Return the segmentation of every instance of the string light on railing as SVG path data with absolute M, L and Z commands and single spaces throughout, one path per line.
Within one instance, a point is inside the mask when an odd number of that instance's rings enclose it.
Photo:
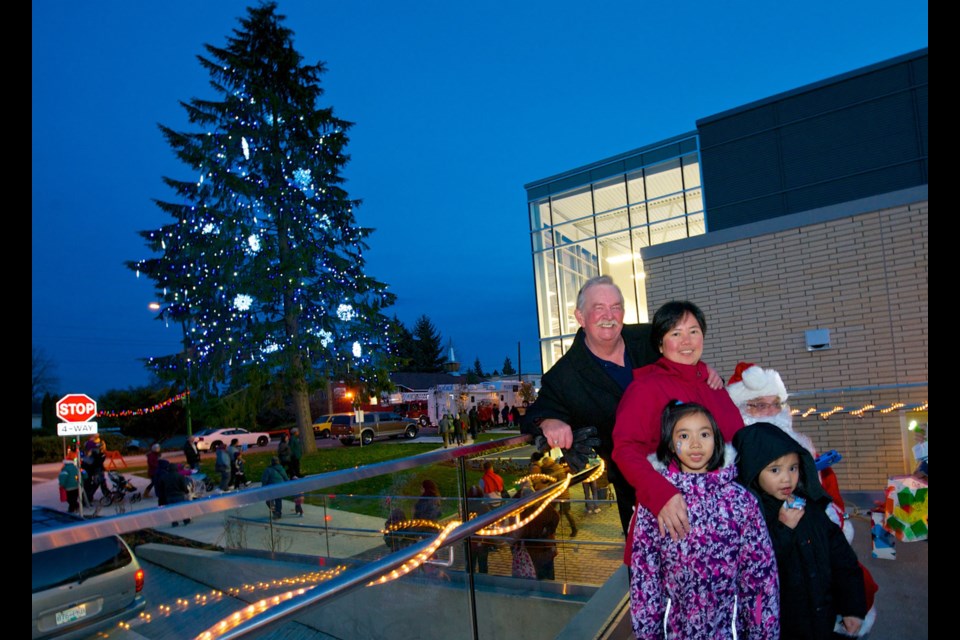
M 889 407 L 880 411 L 880 413 L 885 414 L 889 413 L 900 408 L 904 406 L 904 403 L 900 402 L 895 402 Z
M 226 632 L 251 619 L 271 608 L 283 602 L 302 595 L 315 587 L 314 586 L 296 589 L 261 600 L 242 609 L 221 620 L 206 630 L 195 636 L 195 640 L 213 640 Z
M 460 521 L 454 520 L 447 523 L 444 528 L 425 550 L 419 553 L 412 559 L 406 562 L 398 568 L 391 571 L 370 582 L 365 586 L 372 586 L 385 583 L 391 581 L 409 573 L 420 566 L 434 554 L 436 550 L 440 547 L 451 531 L 462 524 Z
M 847 413 L 852 416 L 858 418 L 863 418 L 867 412 L 876 411 L 882 414 L 887 414 L 902 409 L 921 412 L 928 410 L 928 401 L 921 403 L 908 405 L 902 402 L 895 402 L 884 408 L 880 408 L 876 405 L 872 403 L 868 403 L 857 409 L 848 409 L 842 406 L 836 406 L 828 411 L 821 411 L 815 407 L 811 407 L 802 413 L 795 409 L 791 410 L 790 414 L 794 416 L 798 415 L 803 418 L 813 415 L 823 420 L 827 420 L 833 415 L 837 413 Z
M 492 525 L 479 530 L 474 533 L 479 536 L 499 536 L 523 527 L 535 518 L 564 491 L 568 489 L 572 476 L 568 473 L 563 482 L 549 490 L 539 502 L 539 506 L 525 518 L 519 519 L 520 509 L 512 511 Z M 366 586 L 372 586 L 388 582 L 408 574 L 420 566 L 434 554 L 453 529 L 460 526 L 462 522 L 451 519 L 425 550 L 419 553 L 412 559 L 406 562 L 398 568 L 391 571 L 370 582 Z M 390 524 L 381 533 L 388 533 L 412 526 L 422 525 L 438 527 L 438 523 L 424 520 L 413 520 Z M 496 526 L 514 517 L 518 518 L 513 524 L 506 526 Z M 539 476 L 543 474 L 532 474 L 523 479 Z M 552 481 L 553 476 L 543 476 Z M 597 477 L 602 473 L 602 467 L 598 467 L 600 471 Z
M 864 413 L 865 412 L 875 408 L 875 405 L 871 404 L 867 404 L 859 409 L 849 412 L 853 415 L 857 417 L 862 418 Z
M 819 416 L 823 420 L 827 420 L 833 415 L 838 412 L 843 410 L 845 408 L 842 406 L 834 406 L 831 410 L 823 413 Z

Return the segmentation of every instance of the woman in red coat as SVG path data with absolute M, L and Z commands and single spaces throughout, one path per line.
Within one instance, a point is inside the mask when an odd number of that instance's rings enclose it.
M 706 330 L 706 320 L 701 310 L 693 303 L 686 301 L 672 301 L 661 306 L 654 315 L 650 340 L 663 356 L 654 363 L 635 370 L 633 379 L 620 401 L 613 433 L 614 446 L 612 456 L 617 466 L 636 491 L 637 502 L 657 516 L 661 534 L 669 533 L 674 540 L 682 538 L 689 530 L 686 505 L 679 491 L 653 468 L 647 456 L 655 453 L 660 440 L 660 418 L 664 408 L 670 401 L 696 402 L 706 407 L 714 417 L 726 443 L 743 425 L 741 414 L 724 388 L 713 390 L 707 384 L 708 368 L 701 358 Z M 626 549 L 632 548 L 628 539 Z

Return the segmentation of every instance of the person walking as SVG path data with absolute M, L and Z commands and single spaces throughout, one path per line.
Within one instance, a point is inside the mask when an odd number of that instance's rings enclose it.
M 495 543 L 489 540 L 489 536 L 482 536 L 476 535 L 470 539 L 472 564 L 471 570 L 480 573 L 487 574 L 489 569 L 489 554 L 495 548 Z M 485 501 L 482 487 L 473 484 L 467 491 L 467 501 L 468 513 L 464 520 L 472 519 L 485 514 L 491 510 L 490 505 Z
M 452 422 L 449 414 L 444 412 L 443 416 L 439 422 L 438 429 L 442 438 L 444 448 L 448 448 L 450 445 L 450 439 L 452 431 Z
M 235 462 L 237 455 L 241 450 L 238 438 L 233 438 L 227 448 L 227 452 L 230 466 L 230 486 L 236 488 L 235 477 L 234 479 L 235 471 Z
M 156 443 L 151 445 L 150 451 L 146 454 L 147 470 L 147 474 L 150 481 L 143 493 L 143 498 L 149 497 L 151 489 L 155 487 L 156 477 L 158 469 L 158 464 L 162 454 L 160 444 Z
M 438 487 L 434 481 L 430 479 L 426 479 L 422 481 L 422 491 L 421 496 L 415 504 L 413 518 L 438 522 L 441 516 L 441 506 L 440 493 Z
M 278 456 L 273 456 L 270 461 L 270 465 L 265 468 L 261 477 L 261 482 L 262 486 L 267 486 L 291 480 L 283 467 Z M 282 499 L 278 497 L 266 501 L 272 519 L 280 519 L 282 515 Z
M 288 435 L 285 433 L 281 435 L 277 448 L 277 457 L 289 476 L 292 472 L 290 467 L 292 456 L 290 442 Z
M 183 449 L 186 460 L 186 465 L 193 471 L 198 472 L 200 464 L 201 456 L 196 444 L 196 437 L 191 435 L 187 437 Z
M 181 474 L 175 466 L 165 459 L 161 459 L 158 463 L 158 471 L 155 485 L 158 501 L 158 506 L 164 506 L 189 500 L 191 488 L 190 482 L 185 475 Z M 190 524 L 191 519 L 187 518 L 182 521 L 184 525 Z M 178 527 L 181 521 L 173 521 L 171 526 Z
M 300 469 L 302 454 L 302 443 L 299 428 L 295 427 L 290 430 L 290 442 L 291 456 L 288 476 L 291 479 L 302 477 L 301 467 Z
M 79 501 L 81 484 L 81 473 L 77 466 L 75 458 L 67 458 L 63 460 L 63 465 L 58 476 L 58 483 L 60 488 L 66 495 L 66 501 L 68 505 L 68 512 L 72 514 L 79 513 L 80 509 Z
M 106 496 L 109 492 L 105 478 L 105 443 L 98 438 L 93 446 L 88 448 L 86 453 L 81 461 L 81 467 L 86 473 L 83 486 L 87 506 L 93 505 L 94 497 L 98 488 L 101 490 L 101 495 Z
M 555 537 L 560 521 L 560 516 L 552 501 L 536 515 L 536 511 L 542 507 L 535 504 L 524 509 L 520 516 L 521 520 L 533 517 L 527 524 L 514 532 L 514 541 L 511 546 L 512 559 L 512 573 L 514 577 L 533 578 L 539 580 L 555 580 L 555 559 L 558 553 Z M 524 497 L 534 490 L 530 482 L 523 482 L 517 493 L 518 498 Z M 533 575 L 517 570 L 526 564 L 522 559 L 526 555 L 533 570 Z
M 222 443 L 218 443 L 216 447 L 215 456 L 215 469 L 220 478 L 219 483 L 219 488 L 221 493 L 229 490 L 231 477 L 231 469 L 232 465 L 229 454 L 226 448 Z
M 556 482 L 563 482 L 566 478 L 569 472 L 567 467 L 558 463 L 549 456 L 545 455 L 539 459 L 539 465 L 543 473 L 553 477 Z M 572 514 L 570 501 L 571 495 L 568 487 L 558 497 L 556 501 L 559 506 L 559 512 L 562 517 L 566 518 L 570 528 L 569 537 L 576 537 L 578 530 L 576 522 Z

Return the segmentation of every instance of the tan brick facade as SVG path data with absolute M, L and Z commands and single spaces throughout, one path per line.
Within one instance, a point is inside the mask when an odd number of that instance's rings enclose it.
M 928 214 L 925 201 L 785 229 L 658 257 L 644 258 L 649 313 L 671 299 L 688 299 L 702 308 L 708 323 L 704 359 L 728 379 L 740 360 L 778 369 L 790 393 L 881 386 L 898 388 L 799 395 L 790 401 L 795 410 L 816 407 L 822 412 L 838 405 L 858 408 L 870 402 L 883 408 L 893 402 L 926 403 L 928 394 Z M 867 411 L 862 419 L 840 412 L 825 420 L 819 417 L 795 418 L 795 428 L 811 437 L 819 450 L 837 449 L 845 459 L 835 468 L 844 491 L 881 491 L 889 476 L 911 472 L 904 448 L 914 443 L 903 436 L 903 411 Z M 832 349 L 811 352 L 806 350 L 805 329 L 830 328 Z

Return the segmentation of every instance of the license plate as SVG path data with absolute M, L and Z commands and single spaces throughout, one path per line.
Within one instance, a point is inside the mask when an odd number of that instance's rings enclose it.
M 76 606 L 56 613 L 55 616 L 57 626 L 68 624 L 85 617 L 87 615 L 86 604 L 81 604 Z

